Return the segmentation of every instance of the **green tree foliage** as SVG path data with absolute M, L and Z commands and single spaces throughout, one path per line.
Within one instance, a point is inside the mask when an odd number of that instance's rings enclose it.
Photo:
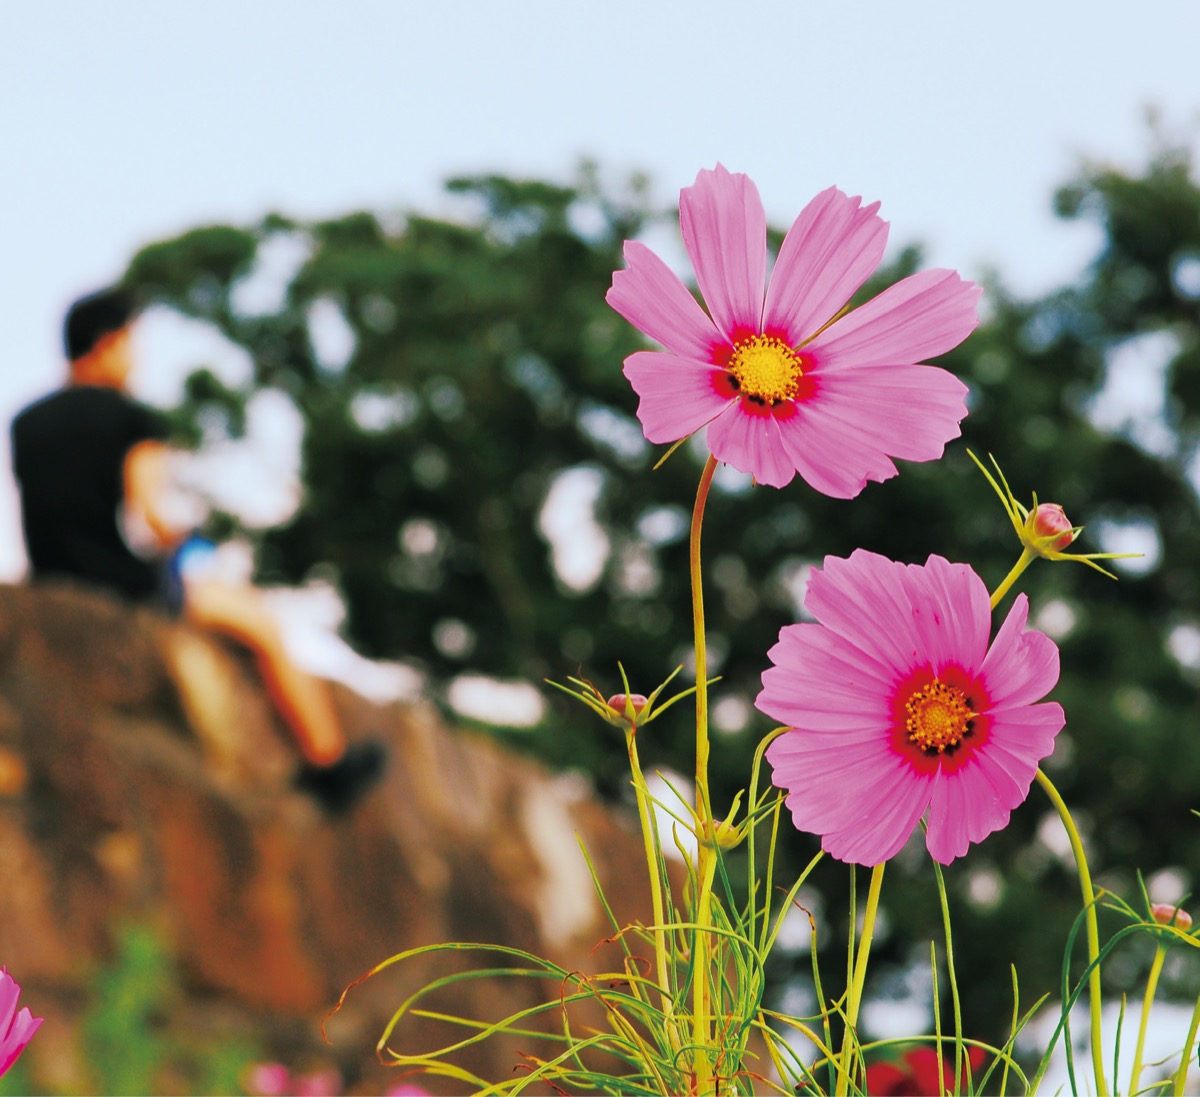
M 625 238 L 673 224 L 673 215 L 652 212 L 638 180 L 615 193 L 586 168 L 572 187 L 486 176 L 449 183 L 464 212 L 457 220 L 360 214 L 308 224 L 273 215 L 252 228 L 206 227 L 146 249 L 133 259 L 126 280 L 153 300 L 212 323 L 253 357 L 254 379 L 232 391 L 208 373 L 193 378 L 181 420 L 237 433 L 245 400 L 264 387 L 286 392 L 304 417 L 304 504 L 290 523 L 256 536 L 263 579 L 297 582 L 315 574 L 334 579 L 347 601 L 350 639 L 370 654 L 419 660 L 440 684 L 466 668 L 536 680 L 582 674 L 615 693 L 620 658 L 635 690 L 647 692 L 690 652 L 685 533 L 701 459 L 686 445 L 654 472 L 660 452 L 643 441 L 620 364 L 639 339 L 603 302 Z M 971 384 L 971 414 L 943 462 L 912 466 L 850 503 L 823 498 L 798 481 L 781 492 L 722 475 L 707 508 L 705 536 L 706 590 L 717 734 L 712 757 L 715 800 L 725 803 L 745 781 L 751 750 L 769 724 L 749 708 L 778 629 L 796 618 L 806 568 L 860 546 L 913 562 L 933 552 L 970 562 L 995 586 L 1019 552 L 996 499 L 964 452 L 995 453 L 1019 498 L 1061 502 L 1074 522 L 1088 525 L 1080 551 L 1124 548 L 1119 536 L 1141 535 L 1151 554 L 1115 583 L 1085 568 L 1037 563 L 1022 584 L 1063 647 L 1061 699 L 1069 717 L 1050 771 L 1089 826 L 1100 881 L 1133 893 L 1133 873 L 1200 864 L 1200 826 L 1188 813 L 1200 804 L 1196 690 L 1200 618 L 1200 539 L 1194 473 L 1200 436 L 1200 194 L 1188 155 L 1162 147 L 1140 175 L 1091 165 L 1057 195 L 1060 214 L 1097 223 L 1104 243 L 1080 283 L 1029 303 L 991 284 L 980 331 L 940 362 Z M 1048 808 L 1036 789 L 1010 825 L 949 870 L 968 1017 L 990 1026 L 1010 1010 L 1008 964 L 1018 961 L 1027 995 L 1055 990 L 1063 938 L 1079 904 L 1073 876 L 1036 835 Z M 598 486 L 594 515 L 610 550 L 597 581 L 572 587 L 556 570 L 542 520 L 548 495 L 570 473 Z M 587 767 L 611 794 L 624 789 L 620 739 L 551 695 L 550 719 L 528 742 L 553 762 Z M 939 920 L 928 870 L 891 873 L 885 892 L 893 964 L 924 958 Z M 307 256 L 278 307 L 266 313 L 239 308 L 239 290 L 265 248 L 283 236 L 303 243 Z M 690 770 L 691 728 L 683 705 L 642 743 L 643 765 Z M 824 910 L 839 923 L 846 871 L 832 864 L 823 874 Z M 920 265 L 910 248 L 864 290 L 864 298 Z M 1162 394 L 1163 414 L 1128 415 L 1132 394 Z M 816 849 L 814 838 L 788 834 L 782 844 L 797 863 Z M 341 329 L 344 353 L 320 351 L 319 322 Z

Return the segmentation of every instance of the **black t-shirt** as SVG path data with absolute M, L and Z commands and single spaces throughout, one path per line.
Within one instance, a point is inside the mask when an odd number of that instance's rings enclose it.
M 22 411 L 12 424 L 13 470 L 20 488 L 25 541 L 34 579 L 67 575 L 108 588 L 132 600 L 155 599 L 161 588 L 160 567 L 133 554 L 120 532 L 118 512 L 124 498 L 124 461 L 131 448 L 144 441 L 164 439 L 165 425 L 155 413 L 114 388 L 95 386 L 70 386 L 43 399 Z

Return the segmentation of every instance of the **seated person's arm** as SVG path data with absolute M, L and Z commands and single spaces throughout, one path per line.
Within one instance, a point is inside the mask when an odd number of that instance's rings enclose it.
M 124 462 L 125 504 L 141 521 L 150 532 L 159 548 L 165 549 L 173 548 L 190 530 L 191 524 L 181 521 L 170 505 L 170 465 L 173 454 L 172 448 L 160 441 L 148 440 L 135 445 L 127 454 Z

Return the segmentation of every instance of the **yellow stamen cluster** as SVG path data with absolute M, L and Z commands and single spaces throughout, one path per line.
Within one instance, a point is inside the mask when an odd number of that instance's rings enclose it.
M 904 705 L 907 716 L 905 726 L 909 740 L 926 753 L 943 753 L 954 748 L 971 733 L 975 713 L 963 692 L 934 678 L 921 688 L 912 693 Z
M 778 338 L 764 335 L 754 335 L 734 343 L 728 369 L 735 386 L 743 396 L 760 403 L 774 405 L 794 398 L 798 392 L 802 369 L 801 359 L 792 348 Z

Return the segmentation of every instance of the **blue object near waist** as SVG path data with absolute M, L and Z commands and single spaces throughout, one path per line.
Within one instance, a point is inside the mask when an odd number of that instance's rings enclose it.
M 187 575 L 195 575 L 215 561 L 217 547 L 215 543 L 199 535 L 190 535 L 174 549 L 166 563 L 165 574 L 165 599 L 169 610 L 174 613 L 181 612 L 184 602 L 184 580 Z

